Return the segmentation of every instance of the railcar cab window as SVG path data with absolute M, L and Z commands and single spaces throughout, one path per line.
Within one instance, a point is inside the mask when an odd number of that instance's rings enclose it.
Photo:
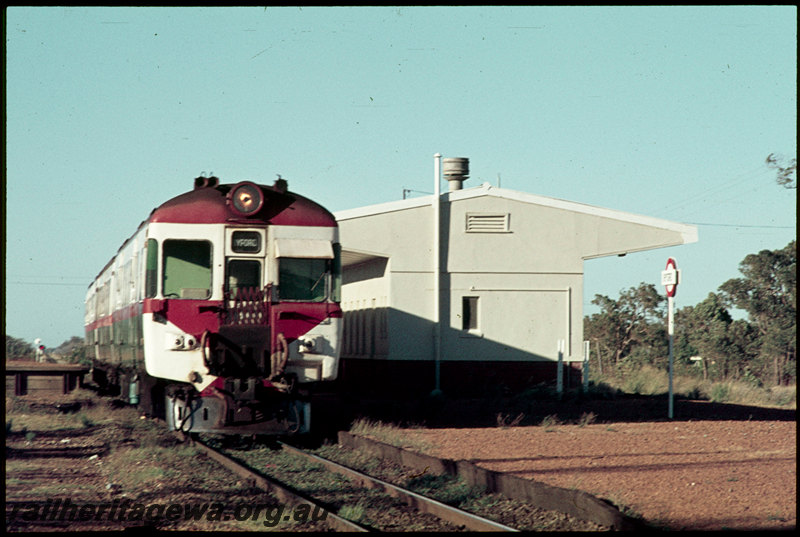
M 281 300 L 292 300 L 316 302 L 323 302 L 327 295 L 326 283 L 330 262 L 326 259 L 288 258 L 284 257 L 279 260 L 279 291 Z
M 211 296 L 212 282 L 212 250 L 210 241 L 198 240 L 184 240 L 171 239 L 163 241 L 163 298 L 200 299 L 206 299 Z
M 257 260 L 232 259 L 228 261 L 227 268 L 226 277 L 227 288 L 230 292 L 232 297 L 235 297 L 238 289 L 247 287 L 261 289 L 261 262 Z
M 340 301 L 341 291 L 341 246 L 333 243 L 333 258 L 314 258 L 280 257 L 278 275 L 278 292 L 280 300 L 287 300 L 317 302 L 324 302 L 327 298 L 335 302 Z

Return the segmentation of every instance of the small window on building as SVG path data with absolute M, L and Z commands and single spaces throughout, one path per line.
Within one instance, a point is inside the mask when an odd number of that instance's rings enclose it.
M 462 297 L 462 329 L 466 331 L 478 329 L 478 297 L 466 297 Z
M 505 233 L 510 232 L 510 213 L 466 213 L 466 232 L 479 233 Z

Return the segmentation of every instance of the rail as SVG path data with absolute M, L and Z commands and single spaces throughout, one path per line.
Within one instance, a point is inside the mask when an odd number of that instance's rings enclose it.
M 478 516 L 394 485 L 332 461 L 304 451 L 282 442 L 277 442 L 283 449 L 293 454 L 321 464 L 329 470 L 345 476 L 352 481 L 366 488 L 378 488 L 390 495 L 398 498 L 419 511 L 429 513 L 445 521 L 472 531 L 504 531 L 515 532 L 519 530 L 504 525 Z
M 327 510 L 324 505 L 320 505 L 314 499 L 279 482 L 263 475 L 232 459 L 223 453 L 195 438 L 192 439 L 193 445 L 209 457 L 238 475 L 255 486 L 262 489 L 289 504 L 310 504 L 321 509 Z M 324 521 L 332 529 L 337 531 L 358 532 L 368 532 L 368 529 L 328 511 Z

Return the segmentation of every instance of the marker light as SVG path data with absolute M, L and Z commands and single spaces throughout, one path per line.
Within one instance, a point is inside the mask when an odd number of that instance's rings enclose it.
M 241 182 L 234 186 L 227 196 L 227 201 L 233 211 L 242 216 L 251 216 L 255 214 L 262 208 L 264 201 L 264 197 L 262 191 L 256 184 L 249 182 Z

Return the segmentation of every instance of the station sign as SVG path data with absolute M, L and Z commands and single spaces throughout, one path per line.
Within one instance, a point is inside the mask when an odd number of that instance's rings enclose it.
M 675 259 L 669 258 L 667 262 L 666 268 L 661 274 L 661 283 L 665 286 L 667 295 L 669 297 L 674 297 L 676 292 L 679 281 L 679 271 L 677 269 Z

